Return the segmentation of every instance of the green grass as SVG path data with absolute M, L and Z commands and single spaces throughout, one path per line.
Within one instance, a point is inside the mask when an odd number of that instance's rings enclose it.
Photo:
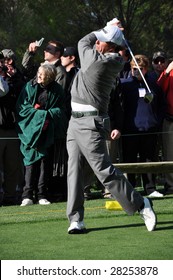
M 142 220 L 138 214 L 128 217 L 124 211 L 113 211 L 105 209 L 105 199 L 96 199 L 85 202 L 85 223 L 87 227 L 87 233 L 80 235 L 67 235 L 67 229 L 69 225 L 66 216 L 66 203 L 58 203 L 44 206 L 36 205 L 25 207 L 15 206 L 1 207 L 0 212 L 0 224 L 1 228 L 0 237 L 0 260 L 30 260 L 91 260 L 146 260 L 173 260 L 173 196 L 167 196 L 161 199 L 153 199 L 154 208 L 158 216 L 158 224 L 155 232 L 148 232 Z

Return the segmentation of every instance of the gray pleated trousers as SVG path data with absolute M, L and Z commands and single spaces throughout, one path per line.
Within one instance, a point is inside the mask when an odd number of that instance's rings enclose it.
M 69 157 L 68 160 L 68 190 L 67 211 L 67 215 L 70 222 L 81 221 L 84 219 L 84 171 L 85 157 L 93 171 L 101 183 L 109 190 L 112 195 L 121 205 L 128 215 L 132 215 L 143 205 L 143 197 L 136 191 L 133 188 L 121 171 L 113 166 L 109 157 L 106 145 L 106 140 L 110 132 L 110 122 L 108 116 L 104 115 L 105 116 L 90 116 L 78 118 L 71 117 L 67 134 L 67 148 Z

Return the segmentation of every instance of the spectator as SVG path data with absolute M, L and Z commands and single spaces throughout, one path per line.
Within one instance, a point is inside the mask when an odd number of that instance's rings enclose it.
M 152 71 L 148 73 L 150 77 L 151 78 L 156 82 L 160 75 L 166 68 L 168 64 L 168 60 L 165 52 L 159 51 L 154 53 L 152 59 L 152 63 L 153 71 Z
M 121 85 L 121 82 L 119 78 L 117 78 L 116 81 L 114 89 L 111 92 L 109 105 L 108 109 L 108 113 L 110 118 L 111 126 L 111 133 L 110 135 L 111 143 L 112 150 L 110 147 L 110 152 L 111 158 L 113 163 L 117 162 L 117 158 L 118 152 L 114 153 L 113 151 L 114 149 L 117 150 L 117 148 L 113 148 L 112 145 L 114 145 L 116 141 L 113 140 L 117 140 L 120 138 L 123 127 L 124 112 L 123 105 L 123 97 Z
M 71 115 L 71 93 L 70 93 L 72 85 L 74 78 L 77 73 L 79 69 L 78 64 L 78 56 L 77 49 L 74 47 L 66 47 L 62 56 L 61 57 L 61 63 L 63 67 L 64 65 L 66 72 L 66 79 L 65 88 L 66 100 L 66 104 L 68 119 L 70 119 Z
M 58 139 L 54 142 L 54 146 L 52 148 L 52 159 L 50 156 L 50 166 L 52 166 L 52 170 L 50 173 L 50 175 L 48 187 L 48 191 L 50 198 L 52 202 L 61 200 L 60 196 L 55 195 L 55 193 L 60 191 L 61 187 L 62 180 L 64 180 L 65 167 L 64 164 L 64 152 L 63 154 L 65 143 L 65 139 Z M 44 50 L 44 62 L 40 65 L 49 64 L 54 65 L 57 71 L 56 80 L 57 84 L 58 82 L 65 90 L 66 84 L 66 77 L 67 79 L 65 67 L 61 65 L 61 57 L 64 51 L 64 46 L 62 42 L 54 40 L 50 40 Z M 24 73 L 28 80 L 35 76 L 39 66 L 35 62 L 35 57 L 38 49 L 37 41 L 29 44 L 28 48 L 24 55 L 22 62 L 23 68 Z
M 61 64 L 61 62 L 60 58 L 63 53 L 64 49 L 64 47 L 62 43 L 58 41 L 54 40 L 50 40 L 44 50 L 44 62 L 41 64 L 53 64 L 56 68 L 57 71 L 56 80 L 63 88 L 65 87 L 66 79 L 66 73 L 64 68 Z M 23 72 L 25 76 L 28 80 L 32 79 L 36 75 L 39 65 L 36 64 L 34 59 L 38 49 L 37 42 L 33 42 L 31 43 L 30 43 L 28 48 L 25 53 L 22 60 Z
M 126 46 L 124 49 L 123 47 L 123 49 L 119 51 L 119 53 L 123 58 L 125 62 L 123 69 L 120 73 L 119 77 L 122 78 L 127 78 L 131 76 L 131 64 L 130 66 L 131 57 L 130 52 Z
M 168 59 L 166 53 L 162 51 L 158 51 L 153 53 L 152 62 L 152 66 L 153 70 L 148 72 L 148 76 L 156 83 L 161 73 L 165 70 L 168 65 Z M 157 140 L 156 151 L 156 156 L 155 154 L 156 160 L 162 161 L 163 159 L 163 150 L 162 131 L 162 122 L 161 125 L 159 129 L 158 130 Z M 164 174 L 160 174 L 158 177 L 158 182 L 162 184 L 164 184 L 165 180 L 165 176 Z M 160 177 L 161 175 L 161 179 Z
M 110 95 L 110 100 L 108 110 L 108 114 L 110 118 L 111 130 L 110 137 L 108 141 L 107 140 L 108 151 L 110 155 L 112 163 L 113 162 L 114 163 L 122 161 L 122 156 L 121 139 L 121 135 L 123 127 L 124 112 L 123 103 L 123 96 L 122 91 L 120 78 L 117 77 L 115 85 L 115 87 L 112 91 Z M 110 198 L 112 197 L 110 192 L 105 188 L 103 194 L 104 198 Z
M 84 188 L 83 167 L 84 159 L 86 159 L 101 183 L 108 188 L 114 198 L 116 198 L 128 214 L 132 214 L 139 210 L 144 220 L 147 228 L 150 231 L 154 230 L 156 223 L 156 218 L 151 205 L 148 199 L 143 197 L 135 191 L 122 173 L 112 165 L 106 147 L 106 139 L 110 132 L 110 121 L 107 113 L 110 93 L 115 82 L 116 77 L 123 67 L 123 60 L 118 54 L 119 49 L 123 42 L 123 35 L 120 29 L 116 26 L 111 25 L 105 27 L 101 30 L 93 32 L 87 35 L 79 41 L 78 46 L 81 67 L 78 72 L 74 80 L 71 91 L 72 97 L 72 116 L 69 123 L 67 136 L 68 162 L 68 191 L 67 214 L 70 224 L 68 230 L 68 234 L 85 233 L 84 216 Z
M 124 116 L 123 135 L 122 139 L 123 161 L 127 163 L 134 163 L 138 161 L 138 154 L 139 156 L 139 162 L 149 162 L 155 161 L 155 151 L 157 140 L 157 132 L 160 125 L 162 121 L 163 115 L 163 95 L 161 90 L 156 83 L 147 76 L 149 65 L 149 61 L 147 57 L 143 55 L 136 55 L 135 57 L 138 64 L 142 73 L 146 80 L 150 88 L 153 93 L 154 97 L 151 103 L 147 103 L 145 100 L 145 95 L 147 92 L 147 88 L 137 67 L 133 58 L 131 62 L 131 67 L 132 77 L 125 79 L 121 79 L 122 89 L 124 100 Z M 143 188 L 144 186 L 145 193 L 151 197 L 161 197 L 164 195 L 156 190 L 155 183 L 155 177 L 151 174 L 142 174 Z M 135 174 L 128 174 L 128 179 L 134 187 L 136 185 L 136 181 Z
M 163 123 L 163 152 L 164 160 L 168 161 L 172 161 L 173 159 L 173 151 L 172 147 L 173 139 L 173 60 L 161 74 L 158 80 L 158 84 L 163 90 L 165 95 L 166 101 L 166 112 Z M 172 194 L 173 194 L 173 173 L 167 173 L 169 174 L 165 174 L 165 186 L 164 193 L 165 195 Z
M 25 173 L 25 185 L 23 190 L 21 206 L 24 206 L 33 204 L 34 198 L 34 190 L 35 192 L 35 200 L 38 199 L 38 203 L 42 205 L 50 204 L 47 198 L 47 188 L 48 180 L 50 177 L 50 163 L 49 158 L 52 146 L 56 138 L 64 138 L 66 131 L 66 117 L 65 117 L 63 104 L 64 96 L 62 87 L 55 81 L 56 75 L 56 69 L 54 65 L 44 64 L 39 67 L 36 80 L 34 79 L 28 82 L 20 94 L 17 104 L 18 124 L 18 134 L 21 141 L 21 151 L 24 157 Z
M 5 96 L 8 92 L 9 91 L 9 87 L 7 81 L 5 81 L 6 72 L 7 70 L 6 66 L 4 66 L 4 56 L 2 52 L 0 52 L 0 97 L 1 97 Z
M 3 183 L 0 187 L 4 193 L 2 204 L 5 205 L 13 205 L 17 204 L 17 195 L 16 191 L 17 187 L 22 187 L 23 179 L 23 168 L 21 155 L 19 145 L 20 143 L 18 139 L 15 127 L 16 125 L 15 107 L 18 96 L 25 83 L 22 75 L 16 66 L 16 57 L 14 51 L 10 49 L 3 49 L 1 56 L 1 74 L 8 84 L 9 89 L 8 93 L 4 96 L 0 98 L 0 162 L 0 172 L 1 180 L 0 178 L 1 185 L 3 181 Z
M 66 146 L 66 139 L 62 140 L 64 141 L 56 141 L 54 149 L 54 160 L 53 175 L 50 181 L 49 188 L 49 192 L 51 199 L 54 202 L 65 201 L 67 200 L 67 162 L 68 158 Z M 77 49 L 73 47 L 66 47 L 62 56 L 61 57 L 61 63 L 64 68 L 65 68 L 66 72 L 66 81 L 64 86 L 65 96 L 66 114 L 69 120 L 71 116 L 71 93 L 70 93 L 73 80 L 75 76 L 78 71 L 78 56 Z

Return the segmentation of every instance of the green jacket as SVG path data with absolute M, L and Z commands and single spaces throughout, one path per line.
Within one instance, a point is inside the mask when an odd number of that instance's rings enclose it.
M 39 85 L 32 80 L 26 84 L 21 92 L 17 102 L 16 108 L 17 114 L 17 129 L 18 135 L 21 141 L 21 151 L 24 157 L 24 165 L 30 165 L 43 157 L 47 155 L 47 149 L 54 143 L 56 139 L 64 139 L 66 136 L 66 134 L 68 123 L 65 113 L 64 102 L 64 93 L 62 88 L 57 82 L 53 82 L 47 87 L 48 97 L 46 103 L 45 109 L 35 109 L 34 106 L 36 103 L 36 98 Z M 49 124 L 46 131 L 42 131 L 45 121 L 49 117 Z

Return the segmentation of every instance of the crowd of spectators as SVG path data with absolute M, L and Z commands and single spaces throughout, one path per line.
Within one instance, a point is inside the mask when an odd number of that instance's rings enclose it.
M 68 155 L 66 147 L 66 133 L 71 114 L 71 87 L 80 67 L 80 62 L 76 47 L 64 47 L 62 42 L 51 40 L 44 48 L 44 61 L 38 65 L 35 59 L 41 48 L 36 42 L 30 43 L 23 57 L 20 67 L 16 66 L 17 57 L 12 49 L 3 49 L 0 53 L 0 205 L 19 205 L 25 206 L 37 203 L 44 205 L 60 201 L 67 201 L 67 169 Z M 141 77 L 139 70 L 127 49 L 119 51 L 119 55 L 125 57 L 126 62 L 124 68 L 117 79 L 117 83 L 111 94 L 109 110 L 112 137 L 108 141 L 108 149 L 113 162 L 119 161 L 129 163 L 159 161 L 158 155 L 161 151 L 163 161 L 173 161 L 172 139 L 173 135 L 173 99 L 172 95 L 173 67 L 173 62 L 170 62 L 164 51 L 154 52 L 151 60 L 143 54 L 135 55 L 139 66 L 149 85 L 153 95 L 153 100 L 147 104 L 144 99 L 147 89 Z M 173 173 L 164 174 L 163 191 L 156 190 L 156 181 L 155 174 L 141 174 L 141 182 L 146 195 L 154 198 L 173 193 Z M 137 185 L 136 174 L 127 174 L 128 179 L 133 186 Z M 107 190 L 102 186 L 103 196 Z M 89 190 L 88 185 L 92 184 L 86 182 L 87 190 Z

